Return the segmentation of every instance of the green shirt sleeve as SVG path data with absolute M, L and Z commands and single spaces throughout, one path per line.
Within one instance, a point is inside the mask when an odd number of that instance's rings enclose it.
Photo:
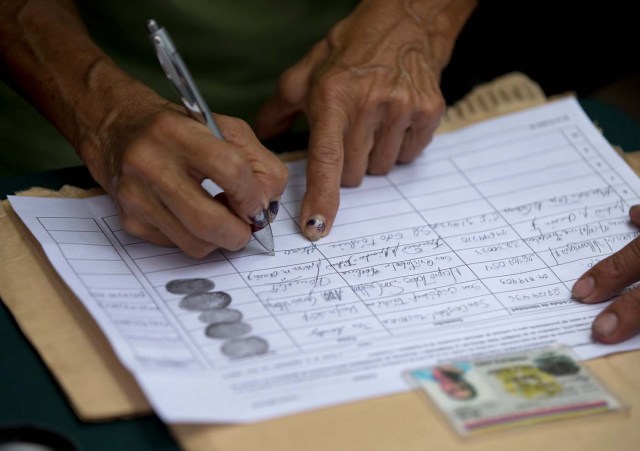
M 322 39 L 332 26 L 348 15 L 358 2 L 354 0 L 156 0 L 114 0 L 102 1 L 78 0 L 78 6 L 92 37 L 119 66 L 169 100 L 179 103 L 179 99 L 164 76 L 147 35 L 146 22 L 152 18 L 168 30 L 212 111 L 241 118 L 252 124 L 261 105 L 274 91 L 280 74 L 306 54 L 315 43 Z M 81 164 L 73 149 L 50 124 L 8 87 L 0 84 L 0 144 L 4 150 L 0 154 L 0 176 L 41 171 Z

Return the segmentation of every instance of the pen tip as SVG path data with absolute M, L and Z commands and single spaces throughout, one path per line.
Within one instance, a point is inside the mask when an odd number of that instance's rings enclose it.
M 275 252 L 273 249 L 271 252 L 270 250 L 270 255 L 273 256 L 275 256 Z

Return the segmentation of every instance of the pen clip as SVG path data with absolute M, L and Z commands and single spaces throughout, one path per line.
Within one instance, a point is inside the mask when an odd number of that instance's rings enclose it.
M 158 25 L 154 20 L 149 20 L 147 24 L 149 32 L 150 39 L 156 51 L 157 56 L 161 66 L 165 74 L 180 97 L 182 103 L 185 108 L 188 115 L 197 120 L 208 127 L 216 137 L 223 139 L 223 135 L 211 117 L 211 113 L 195 84 L 191 75 L 188 69 L 177 50 L 166 30 Z

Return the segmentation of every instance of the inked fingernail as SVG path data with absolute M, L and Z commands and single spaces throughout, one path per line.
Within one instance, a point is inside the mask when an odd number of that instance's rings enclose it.
M 265 210 L 261 210 L 256 216 L 250 218 L 253 224 L 252 230 L 254 231 L 259 230 L 265 227 L 269 224 L 268 215 Z
M 310 218 L 307 222 L 305 228 L 305 235 L 312 240 L 317 240 L 321 238 L 326 227 L 326 222 L 323 217 L 318 215 Z
M 603 337 L 609 336 L 614 332 L 617 327 L 618 323 L 618 318 L 616 314 L 608 312 L 605 312 L 596 318 L 593 324 L 593 332 L 597 335 Z
M 279 200 L 274 200 L 269 203 L 269 205 L 267 211 L 269 219 L 269 222 L 273 222 L 275 219 L 278 213 L 280 204 Z
M 591 295 L 595 288 L 595 280 L 592 276 L 587 276 L 577 281 L 574 285 L 572 289 L 572 295 L 578 300 L 582 300 Z

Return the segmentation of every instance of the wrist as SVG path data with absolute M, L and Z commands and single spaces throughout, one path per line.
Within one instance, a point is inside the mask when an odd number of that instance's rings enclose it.
M 449 62 L 457 37 L 478 4 L 478 0 L 362 0 L 359 7 L 375 10 L 378 17 L 392 26 L 388 31 L 399 28 L 405 31 L 413 29 L 412 34 L 422 36 L 431 56 L 432 63 L 436 64 L 435 69 L 442 70 Z
M 139 81 L 132 78 L 107 61 L 102 67 L 99 63 L 93 66 L 87 77 L 88 96 L 83 100 L 81 109 L 77 113 L 78 118 L 74 136 L 70 139 L 76 150 L 97 182 L 106 190 L 119 170 L 121 153 L 128 143 L 135 138 L 156 113 L 168 109 L 169 103 Z
M 439 62 L 441 71 L 449 62 L 458 36 L 469 18 L 477 6 L 478 0 L 404 0 L 405 6 L 414 5 L 414 10 L 417 16 L 421 17 L 425 28 L 432 46 L 432 50 L 435 60 Z
M 0 75 L 38 109 L 61 133 L 73 146 L 98 182 L 105 188 L 110 179 L 106 174 L 113 170 L 113 154 L 122 138 L 130 135 L 142 118 L 162 108 L 167 102 L 124 72 L 91 40 L 72 2 L 59 0 L 16 1 L 0 5 Z

